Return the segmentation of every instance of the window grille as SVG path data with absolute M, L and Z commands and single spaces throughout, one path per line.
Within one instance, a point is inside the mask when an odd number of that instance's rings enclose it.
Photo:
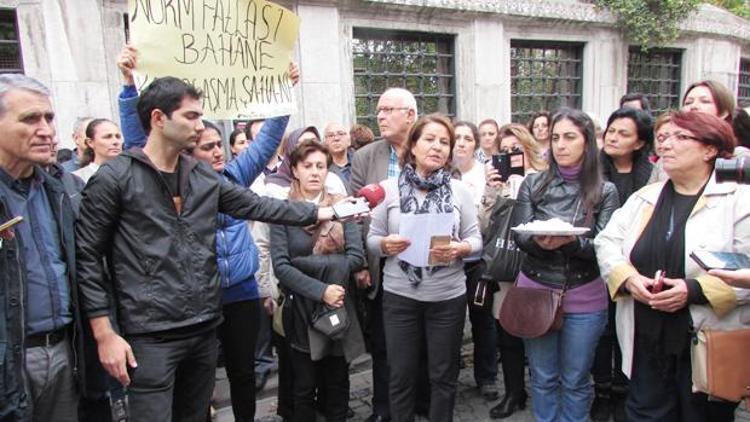
M 649 100 L 653 114 L 657 115 L 670 109 L 679 108 L 680 102 L 682 52 L 678 50 L 662 49 L 652 49 L 647 53 L 642 52 L 640 48 L 631 46 L 629 50 L 628 64 L 627 93 L 643 93 Z
M 407 89 L 416 97 L 419 115 L 437 112 L 453 117 L 456 111 L 455 102 L 455 71 L 454 38 L 450 35 L 428 33 L 355 28 L 353 32 L 353 66 L 356 115 L 357 122 L 368 126 L 377 134 L 376 108 L 379 97 L 387 88 L 400 87 Z
M 744 106 L 750 106 L 750 59 L 742 58 L 740 62 L 739 74 L 737 99 L 739 105 Z
M 553 111 L 562 106 L 577 108 L 582 107 L 583 44 L 559 42 L 519 40 L 511 40 L 511 121 L 524 123 L 535 113 L 541 111 Z
M 24 73 L 20 45 L 18 34 L 18 29 L 15 10 L 9 9 L 0 9 L 0 73 Z

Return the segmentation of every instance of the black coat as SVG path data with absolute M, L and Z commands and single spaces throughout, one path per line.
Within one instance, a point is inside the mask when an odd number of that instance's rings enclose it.
M 106 163 L 90 180 L 83 192 L 79 221 L 76 227 L 79 275 L 83 308 L 89 318 L 107 315 L 110 302 L 115 300 L 120 328 L 124 334 L 145 334 L 195 325 L 219 319 L 221 315 L 221 292 L 215 254 L 217 218 L 219 212 L 239 218 L 296 225 L 308 225 L 317 221 L 317 209 L 312 204 L 296 203 L 257 196 L 251 191 L 226 181 L 206 164 L 183 154 L 179 159 L 180 194 L 182 201 L 181 213 L 177 212 L 165 180 L 142 151 L 135 148 Z M 109 280 L 104 276 L 103 256 L 108 256 L 111 272 Z M 108 293 L 107 282 L 112 284 L 113 297 Z
M 31 298 L 27 297 L 26 282 L 26 271 L 23 255 L 19 252 L 23 247 L 20 237 L 10 240 L 5 240 L 0 251 L 0 325 L 0 374 L 0 420 L 18 421 L 31 420 L 31 392 L 26 390 L 25 383 L 24 342 L 25 336 L 24 317 L 26 305 Z M 73 326 L 74 332 L 72 336 L 74 357 L 73 370 L 80 391 L 85 391 L 85 366 L 81 363 L 85 360 L 82 338 L 82 321 L 78 298 L 78 285 L 76 281 L 76 264 L 74 228 L 75 217 L 69 197 L 62 183 L 39 167 L 35 167 L 34 171 L 43 175 L 43 183 L 62 244 L 63 257 L 66 263 L 71 305 L 74 319 Z M 0 192 L 0 222 L 4 222 L 12 218 L 5 198 Z M 96 360 L 97 356 L 87 356 Z
M 607 224 L 612 214 L 619 206 L 616 188 L 611 182 L 604 182 L 601 188 L 602 192 L 601 198 L 593 211 L 593 219 L 588 226 L 592 229 L 584 235 L 577 236 L 577 240 L 556 250 L 549 251 L 541 248 L 533 239 L 531 235 L 514 233 L 516 243 L 526 254 L 520 270 L 527 276 L 537 282 L 552 287 L 561 287 L 567 281 L 570 288 L 584 284 L 597 278 L 600 274 L 593 243 L 595 237 Z M 527 175 L 520 188 L 513 214 L 513 226 L 537 220 L 547 220 L 556 217 L 577 227 L 585 227 L 586 211 L 581 199 L 579 183 L 566 183 L 558 174 L 547 187 L 544 193 L 538 197 L 534 194 L 547 172 Z

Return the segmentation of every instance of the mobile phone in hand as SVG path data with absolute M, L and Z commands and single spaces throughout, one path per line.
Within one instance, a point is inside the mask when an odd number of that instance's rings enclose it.
M 655 278 L 655 282 L 652 287 L 651 292 L 654 294 L 660 293 L 664 288 L 664 273 L 662 270 L 658 270 L 655 275 L 654 280 Z
M 0 232 L 9 229 L 23 221 L 23 217 L 21 216 L 17 216 L 1 224 L 0 225 Z

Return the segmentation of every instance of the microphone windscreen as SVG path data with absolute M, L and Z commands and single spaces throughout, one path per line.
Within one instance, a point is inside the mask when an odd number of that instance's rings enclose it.
M 384 200 L 385 195 L 385 191 L 381 185 L 377 184 L 370 184 L 363 187 L 357 192 L 357 196 L 365 198 L 368 202 L 370 209 L 374 208 Z

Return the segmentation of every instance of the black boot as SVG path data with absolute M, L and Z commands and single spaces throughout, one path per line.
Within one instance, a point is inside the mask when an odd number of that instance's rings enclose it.
M 591 419 L 595 422 L 603 422 L 609 420 L 612 409 L 611 393 L 609 389 L 603 390 L 595 389 L 595 395 L 590 412 Z
M 498 405 L 494 407 L 490 411 L 490 418 L 495 419 L 501 419 L 509 417 L 517 410 L 524 410 L 526 406 L 527 396 L 526 391 L 520 391 L 522 392 L 506 393 L 506 394 Z

